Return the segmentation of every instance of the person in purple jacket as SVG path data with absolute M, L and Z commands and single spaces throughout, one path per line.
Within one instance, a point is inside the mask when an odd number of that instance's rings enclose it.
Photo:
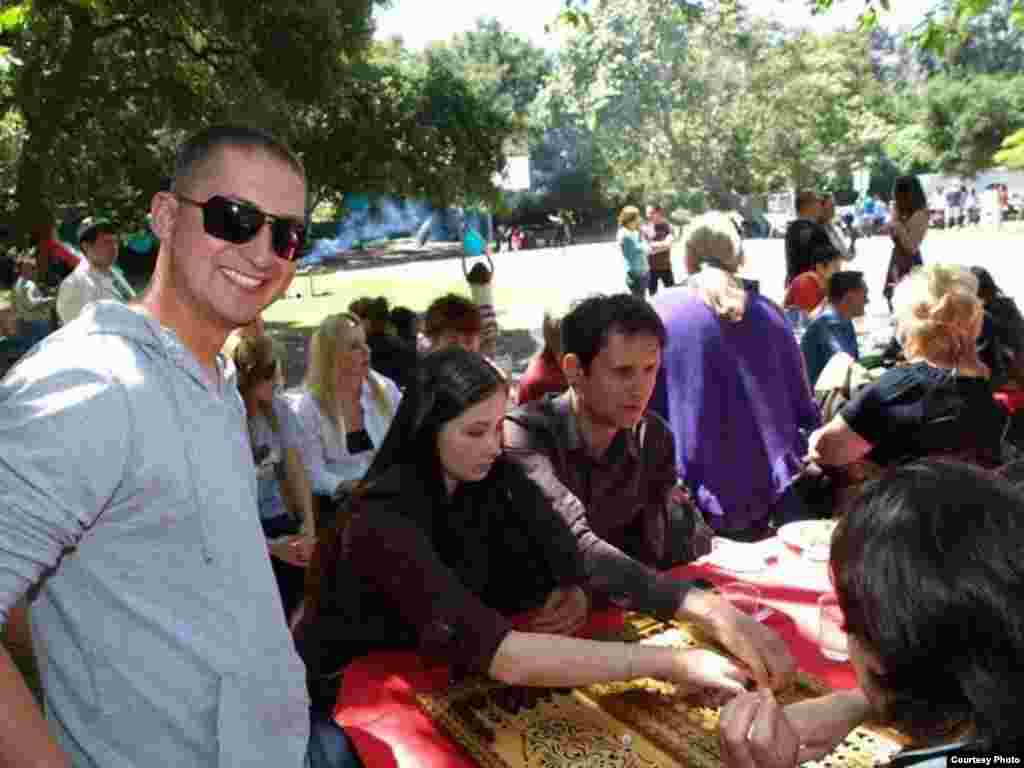
M 712 527 L 723 536 L 754 541 L 769 536 L 773 525 L 810 516 L 792 484 L 803 468 L 808 433 L 819 424 L 819 415 L 810 391 L 800 351 L 778 305 L 746 288 L 736 273 L 743 263 L 742 243 L 726 215 L 712 212 L 695 220 L 686 234 L 687 257 L 702 266 L 685 287 L 672 288 L 659 295 L 654 307 L 668 330 L 661 371 L 664 398 L 654 406 L 663 411 L 675 436 L 677 467 Z

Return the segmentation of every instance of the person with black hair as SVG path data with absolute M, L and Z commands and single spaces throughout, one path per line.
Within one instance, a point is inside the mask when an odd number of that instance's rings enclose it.
M 784 308 L 797 307 L 813 318 L 824 306 L 830 277 L 842 268 L 842 255 L 829 243 L 823 243 L 811 247 L 809 268 L 797 275 L 788 285 L 783 302 Z
M 671 224 L 667 221 L 663 208 L 657 205 L 648 205 L 646 209 L 647 221 L 642 225 L 641 230 L 643 236 L 650 248 L 649 255 L 649 284 L 648 289 L 651 296 L 657 293 L 659 280 L 667 288 L 674 287 L 675 281 L 671 261 L 671 253 L 674 237 Z
M 980 358 L 990 369 L 993 389 L 1024 389 L 1024 319 L 1014 300 L 1002 292 L 988 271 L 981 266 L 973 266 L 970 270 L 978 280 L 978 296 L 984 308 L 984 317 L 981 334 L 978 339 L 978 350 Z
M 522 468 L 502 455 L 501 432 L 509 388 L 503 374 L 481 355 L 454 345 L 424 358 L 374 463 L 348 503 L 349 520 L 319 539 L 307 585 L 305 610 L 295 635 L 307 666 L 312 694 L 323 706 L 333 707 L 339 670 L 353 657 L 386 648 L 416 648 L 427 664 L 448 664 L 456 674 L 479 672 L 506 683 L 527 686 L 570 686 L 648 676 L 737 694 L 747 677 L 738 665 L 714 653 L 568 638 L 585 621 L 587 612 L 583 566 L 572 534 Z
M 409 344 L 395 333 L 391 323 L 391 311 L 388 299 L 382 296 L 374 298 L 361 298 L 349 304 L 349 311 L 359 317 L 362 321 L 366 336 L 366 343 L 369 348 L 372 368 L 387 378 L 393 380 L 400 390 L 406 387 L 416 366 L 418 358 L 414 344 Z
M 60 283 L 56 307 L 61 323 L 66 325 L 76 318 L 91 303 L 103 300 L 113 300 L 127 303 L 135 299 L 135 291 L 114 266 L 117 259 L 119 246 L 116 229 L 108 218 L 91 216 L 83 219 L 78 228 L 79 245 L 85 257 L 71 273 Z
M 408 307 L 400 306 L 391 309 L 389 316 L 389 321 L 399 339 L 411 345 L 415 351 L 417 346 L 420 329 L 420 316 Z
M 720 725 L 721 763 L 729 768 L 789 768 L 827 755 L 853 727 L 870 718 L 899 728 L 912 739 L 911 748 L 895 756 L 889 764 L 895 768 L 947 766 L 952 755 L 1022 756 L 1024 738 L 1019 694 L 1024 685 L 1024 607 L 1024 499 L 1009 481 L 967 465 L 941 460 L 924 460 L 896 469 L 867 487 L 840 520 L 832 538 L 830 569 L 849 640 L 849 654 L 861 688 L 782 707 L 766 692 L 738 696 L 722 710 Z
M 828 234 L 819 222 L 822 209 L 822 200 L 815 190 L 804 189 L 797 192 L 794 202 L 797 218 L 788 225 L 785 236 L 786 274 L 785 288 L 799 275 L 813 268 L 815 254 L 825 246 L 832 247 Z
M 859 360 L 859 348 L 853 320 L 864 315 L 868 292 L 862 271 L 841 271 L 832 275 L 828 282 L 828 305 L 808 326 L 800 340 L 800 344 L 806 365 L 809 382 L 813 386 L 833 355 L 837 353 L 845 353 L 855 360 Z
M 923 264 L 920 248 L 928 230 L 930 218 L 927 199 L 919 179 L 914 175 L 899 177 L 895 180 L 892 193 L 893 205 L 893 217 L 888 229 L 893 242 L 893 249 L 886 275 L 883 294 L 891 304 L 894 287 L 915 267 Z
M 510 413 L 505 422 L 505 444 L 509 457 L 523 467 L 541 488 L 547 499 L 573 532 L 586 569 L 588 587 L 595 597 L 668 621 L 677 619 L 697 622 L 750 669 L 760 685 L 783 685 L 793 671 L 793 662 L 784 644 L 775 634 L 712 593 L 663 572 L 671 566 L 693 560 L 710 550 L 711 533 L 678 477 L 674 437 L 663 419 L 648 409 L 665 342 L 665 328 L 654 309 L 642 297 L 622 294 L 590 297 L 578 303 L 561 321 L 562 367 L 570 387 L 567 393 L 533 402 Z

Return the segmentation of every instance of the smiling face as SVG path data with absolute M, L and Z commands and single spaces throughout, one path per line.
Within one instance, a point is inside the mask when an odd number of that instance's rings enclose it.
M 643 416 L 653 392 L 661 359 L 661 348 L 658 338 L 650 334 L 642 333 L 627 335 L 620 332 L 611 332 L 607 343 L 594 358 L 587 373 L 583 371 L 575 355 L 566 355 L 563 361 L 563 368 L 585 412 L 595 424 L 621 429 L 634 427 Z
M 154 229 L 162 243 L 160 258 L 169 260 L 165 271 L 169 285 L 164 286 L 167 298 L 188 309 L 187 316 L 180 321 L 192 325 L 192 333 L 199 336 L 226 332 L 252 322 L 271 301 L 284 291 L 294 274 L 295 265 L 280 258 L 272 251 L 270 226 L 266 225 L 248 243 L 236 244 L 208 235 L 204 229 L 202 209 L 181 201 L 174 193 L 162 192 L 155 195 L 152 209 Z M 306 186 L 301 176 L 285 162 L 263 150 L 227 146 L 217 150 L 179 185 L 178 193 L 203 203 L 215 195 L 250 203 L 267 213 L 301 220 L 304 216 Z
M 505 390 L 499 390 L 484 400 L 466 409 L 458 417 L 447 422 L 438 433 L 437 447 L 446 486 L 451 493 L 458 483 L 480 481 L 487 475 L 501 452 L 501 438 L 507 398 Z

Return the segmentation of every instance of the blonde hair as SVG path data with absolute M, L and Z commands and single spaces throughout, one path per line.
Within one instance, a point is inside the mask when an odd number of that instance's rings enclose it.
M 339 344 L 347 340 L 351 331 L 362 326 L 360 318 L 348 313 L 339 313 L 325 317 L 312 338 L 309 355 L 309 364 L 304 383 L 317 402 L 321 411 L 337 429 L 340 436 L 346 432 L 342 411 L 338 401 L 337 364 Z M 367 380 L 379 411 L 389 419 L 392 414 L 392 405 L 384 385 L 378 376 L 370 370 Z
M 239 335 L 231 354 L 238 373 L 238 388 L 244 399 L 250 388 L 266 378 L 261 375 L 272 366 L 277 366 L 278 362 L 274 354 L 273 343 L 269 336 L 243 336 Z M 271 403 L 259 403 L 257 407 L 270 425 L 273 432 L 277 433 L 281 427 Z
M 744 262 L 742 243 L 732 218 L 727 213 L 715 211 L 704 214 L 695 219 L 686 229 L 682 238 L 688 273 L 700 267 L 700 271 L 689 278 L 688 284 L 711 308 L 719 317 L 735 323 L 744 317 L 748 297 L 745 287 L 734 275 Z
M 978 283 L 976 277 L 966 268 L 950 265 L 932 264 L 914 270 L 895 287 L 893 298 L 893 308 L 900 340 L 909 357 L 920 356 L 955 367 L 962 361 L 973 359 L 983 308 L 981 300 L 977 297 Z
M 633 222 L 641 218 L 641 214 L 639 210 L 636 206 L 625 206 L 620 212 L 618 218 L 618 223 L 620 227 L 626 227 Z

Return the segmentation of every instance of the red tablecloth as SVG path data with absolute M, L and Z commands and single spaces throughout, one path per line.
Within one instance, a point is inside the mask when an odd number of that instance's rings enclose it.
M 447 668 L 425 669 L 415 653 L 381 652 L 354 661 L 345 672 L 335 716 L 351 738 L 367 768 L 473 768 L 476 764 L 455 744 L 448 739 L 420 709 L 415 700 L 416 691 L 441 689 L 449 683 Z M 717 585 L 736 580 L 758 585 L 763 599 L 775 612 L 764 621 L 786 640 L 800 668 L 835 688 L 852 688 L 856 682 L 851 665 L 826 661 L 821 655 L 816 644 L 817 598 L 830 588 L 825 564 L 805 561 L 775 540 L 759 546 L 773 553 L 766 569 L 752 573 L 734 573 L 706 563 L 676 569 L 679 578 L 706 578 Z M 613 611 L 595 615 L 588 625 L 587 634 L 623 625 L 623 614 Z

